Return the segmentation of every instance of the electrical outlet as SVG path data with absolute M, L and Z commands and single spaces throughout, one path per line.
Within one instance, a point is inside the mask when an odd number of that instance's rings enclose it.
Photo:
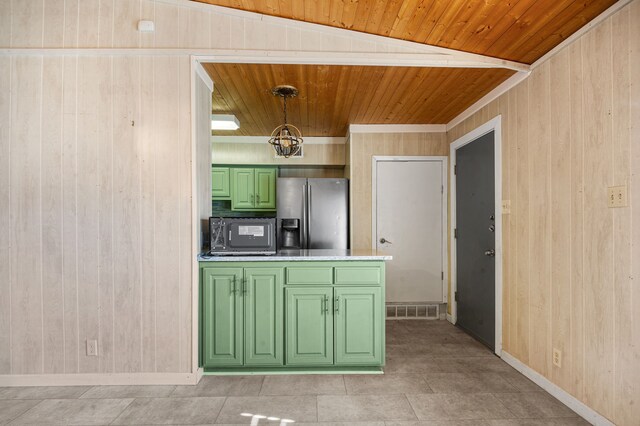
M 502 203 L 502 213 L 503 215 L 507 215 L 511 213 L 511 204 L 510 200 L 503 200 Z
M 627 187 L 628 186 L 624 185 L 620 186 L 609 187 L 607 197 L 608 195 L 608 208 L 614 208 L 625 207 L 628 205 L 627 200 Z
M 556 367 L 561 368 L 562 360 L 562 352 L 559 350 L 555 348 L 553 348 L 553 365 L 558 366 Z
M 97 340 L 86 339 L 86 352 L 87 356 L 98 356 L 98 347 Z

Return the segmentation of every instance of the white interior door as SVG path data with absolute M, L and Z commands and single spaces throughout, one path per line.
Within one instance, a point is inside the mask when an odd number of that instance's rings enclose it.
M 445 162 L 441 159 L 419 161 L 375 160 L 375 219 L 374 226 L 375 248 L 393 256 L 393 260 L 387 263 L 386 276 L 386 300 L 391 303 L 406 302 L 445 302 L 443 287 L 445 212 L 444 208 Z

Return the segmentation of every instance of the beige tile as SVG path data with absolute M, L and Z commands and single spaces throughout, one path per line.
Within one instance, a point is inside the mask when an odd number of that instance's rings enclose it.
M 412 420 L 416 418 L 414 413 L 407 399 L 404 395 L 386 395 L 358 396 L 348 395 L 346 396 L 318 396 L 318 417 L 319 421 L 349 422 L 360 421 Z
M 88 390 L 91 388 L 88 386 L 51 386 L 49 387 L 10 387 L 0 388 L 0 399 L 59 399 L 78 398 Z
M 13 421 L 12 424 L 31 425 L 99 425 L 110 424 L 128 405 L 132 403 L 133 399 L 101 399 L 97 400 L 89 399 L 84 400 L 80 399 L 48 399 L 41 402 Z
M 487 420 L 488 426 L 587 426 L 591 424 L 582 418 L 556 418 L 552 419 L 519 419 L 497 420 Z
M 316 397 L 312 396 L 261 396 L 257 397 L 228 397 L 225 402 L 215 423 L 241 423 L 245 424 L 251 422 L 251 415 L 257 415 L 269 417 L 276 417 L 282 419 L 290 419 L 297 423 L 302 422 L 317 422 L 317 416 Z
M 487 426 L 484 420 L 425 420 L 423 421 L 407 421 L 389 422 L 385 422 L 385 426 Z
M 441 370 L 437 362 L 431 356 L 412 357 L 388 356 L 386 360 L 386 365 L 384 368 L 385 373 L 393 374 L 400 373 L 406 373 L 421 374 L 441 371 Z
M 430 388 L 436 393 L 491 393 L 516 392 L 516 388 L 510 384 L 497 373 L 429 373 L 424 376 Z
M 81 398 L 134 398 L 167 397 L 173 392 L 176 387 L 174 386 L 95 386 L 83 394 Z
M 342 375 L 275 375 L 265 377 L 260 394 L 265 396 L 290 395 L 337 395 L 345 393 L 345 387 Z
M 517 371 L 510 372 L 501 374 L 501 376 L 518 390 L 522 392 L 540 392 L 544 390 L 526 377 Z
M 480 420 L 494 418 L 512 418 L 514 417 L 507 408 L 499 402 L 493 394 L 417 394 L 407 396 L 419 420 L 474 419 Z
M 374 395 L 417 393 L 430 393 L 431 390 L 424 379 L 420 375 L 412 374 L 386 374 L 382 375 L 349 375 L 344 377 L 346 388 L 348 394 Z
M 225 396 L 246 396 L 259 395 L 264 376 L 204 376 L 196 386 L 177 386 L 171 396 L 181 397 L 198 396 L 204 397 Z
M 190 398 L 145 398 L 135 399 L 112 424 L 131 424 L 135 425 L 146 424 L 213 424 L 224 402 L 225 398 L 219 397 L 192 397 Z
M 578 415 L 550 395 L 545 392 L 525 392 L 523 393 L 512 393 L 498 394 L 494 395 L 518 418 L 542 418 L 565 417 L 575 417 Z
M 39 403 L 40 403 L 40 400 L 0 400 L 0 424 L 4 425 L 21 415 Z

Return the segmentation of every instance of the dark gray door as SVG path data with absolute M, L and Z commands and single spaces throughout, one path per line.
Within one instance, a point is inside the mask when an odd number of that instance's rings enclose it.
M 495 215 L 494 132 L 492 131 L 456 150 L 456 226 L 457 242 L 456 246 L 457 298 L 457 325 L 493 350 L 495 343 Z

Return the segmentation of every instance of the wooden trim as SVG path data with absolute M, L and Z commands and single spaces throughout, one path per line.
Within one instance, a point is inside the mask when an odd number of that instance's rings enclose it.
M 453 296 L 457 289 L 457 279 L 456 268 L 457 264 L 456 251 L 456 239 L 454 234 L 456 226 L 456 180 L 455 169 L 456 149 L 471 143 L 490 131 L 494 131 L 494 162 L 495 218 L 495 335 L 494 352 L 500 357 L 502 350 L 502 295 L 503 291 L 502 284 L 503 279 L 502 274 L 503 257 L 502 248 L 502 171 L 501 128 L 501 114 L 454 141 L 450 146 L 450 164 L 451 224 L 450 229 L 451 251 L 451 291 Z M 455 297 L 451 297 L 451 317 L 454 325 L 457 321 L 457 305 Z
M 442 270 L 443 274 L 442 285 L 442 300 L 440 303 L 448 303 L 448 289 L 449 281 L 446 273 L 443 273 L 448 270 L 448 253 L 449 249 L 448 244 L 448 220 L 447 216 L 448 210 L 447 202 L 448 196 L 448 184 L 447 180 L 448 170 L 448 160 L 447 156 L 373 156 L 371 165 L 372 169 L 371 182 L 371 244 L 374 252 L 377 248 L 376 238 L 377 234 L 377 229 L 376 225 L 377 213 L 376 207 L 377 203 L 377 168 L 376 166 L 379 161 L 422 162 L 441 162 L 443 167 L 442 174 L 442 182 L 443 186 L 442 199 L 442 224 L 443 228 L 442 243 Z
M 527 78 L 530 74 L 530 72 L 518 72 L 506 80 L 484 96 L 448 123 L 446 125 L 446 130 L 449 131 L 462 122 L 474 114 L 494 100 L 514 87 Z
M 442 133 L 446 132 L 446 124 L 351 124 L 349 127 L 349 133 Z
M 266 144 L 270 136 L 211 136 L 211 143 L 223 143 L 246 144 Z M 346 138 L 342 137 L 304 137 L 303 145 L 346 145 Z
M 0 375 L 0 387 L 9 386 L 17 387 L 26 386 L 66 386 L 89 385 L 93 386 L 98 385 L 196 385 L 200 379 L 196 373 L 116 373 L 112 374 L 106 373 L 104 374 L 35 374 L 13 375 Z
M 203 81 L 207 86 L 212 93 L 214 88 L 214 83 L 213 81 L 200 62 L 196 60 L 192 60 L 192 62 L 194 69 L 196 73 Z
M 462 68 L 500 68 L 518 71 L 529 71 L 529 65 L 508 62 L 487 57 L 479 59 L 471 59 L 458 55 L 446 55 L 435 53 L 398 53 L 376 52 L 344 52 L 322 51 L 284 51 L 219 49 L 165 48 L 158 49 L 144 48 L 80 48 L 76 49 L 60 48 L 5 48 L 0 50 L 0 56 L 143 56 L 147 55 L 158 56 L 195 55 L 200 62 L 227 63 L 302 64 L 335 65 L 405 66 L 426 67 Z
M 520 361 L 512 355 L 504 350 L 501 355 L 502 360 L 517 370 L 546 391 L 573 411 L 593 425 L 604 426 L 613 426 L 614 424 L 603 416 L 577 399 L 549 380 Z

